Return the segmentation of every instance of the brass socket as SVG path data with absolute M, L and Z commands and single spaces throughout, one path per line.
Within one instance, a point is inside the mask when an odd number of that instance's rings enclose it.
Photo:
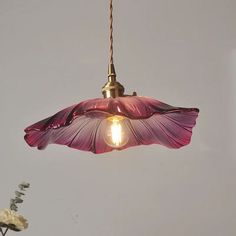
M 116 81 L 116 74 L 114 64 L 109 64 L 108 69 L 108 81 L 102 88 L 102 93 L 105 99 L 106 98 L 110 98 L 110 97 L 114 98 L 119 97 L 124 95 L 124 88 L 120 83 Z

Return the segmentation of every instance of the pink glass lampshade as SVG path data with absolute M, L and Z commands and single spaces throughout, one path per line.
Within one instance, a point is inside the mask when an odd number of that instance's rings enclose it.
M 36 123 L 25 129 L 26 134 L 25 139 L 28 144 L 33 147 L 38 147 L 38 149 L 43 149 L 49 144 L 59 144 L 80 150 L 89 151 L 97 154 L 102 153 L 109 152 L 115 149 L 120 150 L 130 147 L 140 145 L 158 144 L 163 145 L 169 148 L 179 148 L 190 143 L 192 133 L 192 129 L 195 125 L 199 110 L 196 108 L 188 108 L 174 107 L 156 100 L 147 97 L 133 96 L 123 96 L 114 98 L 98 98 L 85 101 L 67 108 L 50 117 Z M 113 117 L 122 117 L 123 137 L 125 141 L 122 146 L 110 145 L 107 139 L 111 138 L 107 134 L 109 120 Z

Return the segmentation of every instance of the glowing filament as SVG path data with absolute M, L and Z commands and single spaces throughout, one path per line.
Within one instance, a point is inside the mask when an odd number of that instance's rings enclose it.
M 112 141 L 115 146 L 120 146 L 122 142 L 122 128 L 121 124 L 120 124 L 118 119 L 113 119 L 111 127 L 111 135 Z
M 116 116 L 112 116 L 106 119 L 106 131 L 104 134 L 104 139 L 106 143 L 110 146 L 114 148 L 119 148 L 127 144 L 128 140 L 129 139 L 127 134 L 125 121 L 126 119 L 125 117 L 114 115 Z

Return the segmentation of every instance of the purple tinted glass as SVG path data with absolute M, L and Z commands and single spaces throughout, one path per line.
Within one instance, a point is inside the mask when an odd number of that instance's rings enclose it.
M 114 149 L 106 144 L 103 137 L 106 130 L 106 118 L 112 115 L 119 115 L 127 117 L 125 124 L 129 137 L 128 143 L 119 150 L 138 145 L 160 144 L 170 148 L 179 148 L 190 143 L 192 133 L 192 129 L 195 125 L 199 110 L 196 108 L 186 108 L 174 107 L 151 98 L 135 96 L 126 96 L 128 97 L 108 98 L 104 99 L 100 98 L 88 100 L 67 108 L 50 117 L 36 123 L 25 129 L 26 134 L 25 139 L 29 145 L 41 149 L 52 143 L 64 145 L 77 149 L 86 151 L 90 151 L 94 153 L 103 153 L 111 151 Z

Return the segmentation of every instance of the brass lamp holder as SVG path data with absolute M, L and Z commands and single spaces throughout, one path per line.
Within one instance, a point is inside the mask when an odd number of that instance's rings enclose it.
M 102 88 L 102 93 L 105 99 L 106 98 L 114 98 L 122 96 L 124 96 L 124 87 L 117 81 L 116 80 L 116 75 L 115 68 L 113 63 L 110 63 L 108 67 L 108 81 Z

